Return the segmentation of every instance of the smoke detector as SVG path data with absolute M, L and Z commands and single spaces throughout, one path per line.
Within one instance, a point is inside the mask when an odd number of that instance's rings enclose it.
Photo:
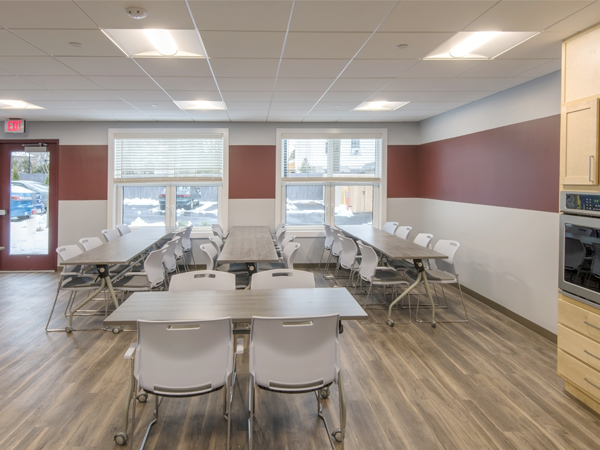
M 144 8 L 132 6 L 133 7 L 128 7 L 127 6 L 126 11 L 129 16 L 130 17 L 134 19 L 143 19 L 147 16 L 147 12 Z

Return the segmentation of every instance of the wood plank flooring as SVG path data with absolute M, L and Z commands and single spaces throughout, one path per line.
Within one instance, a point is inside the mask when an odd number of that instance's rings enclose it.
M 469 323 L 439 323 L 435 329 L 424 323 L 407 323 L 408 309 L 394 311 L 395 327 L 386 326 L 387 309 L 373 297 L 368 300 L 369 321 L 345 321 L 341 340 L 344 383 L 347 399 L 346 449 L 545 449 L 600 449 L 600 417 L 564 392 L 564 383 L 556 374 L 556 346 L 494 310 L 466 296 Z M 122 412 L 129 368 L 122 356 L 136 333 L 124 332 L 117 334 L 102 331 L 44 332 L 44 328 L 54 296 L 58 275 L 45 273 L 0 274 L 0 383 L 3 398 L 0 404 L 0 450 L 119 449 L 112 436 L 122 430 Z M 258 391 L 254 449 L 329 449 L 325 429 L 317 418 L 314 395 L 282 395 Z M 160 408 L 161 416 L 150 436 L 147 449 L 225 449 L 226 423 L 221 414 L 223 397 L 220 393 L 189 399 L 166 399 Z M 247 425 L 248 361 L 246 353 L 239 363 L 232 418 L 232 449 L 247 449 Z M 153 402 L 137 405 L 138 428 L 134 439 L 138 449 L 146 426 L 152 415 Z M 333 387 L 324 408 L 335 429 L 338 415 L 337 389 Z M 102 317 L 75 317 L 74 328 L 101 327 Z M 66 322 L 61 315 L 67 298 L 63 296 L 50 328 L 63 328 Z M 449 299 L 451 309 L 458 310 L 455 292 Z M 318 284 L 325 287 L 333 284 L 318 274 Z M 439 319 L 450 317 L 449 312 L 440 310 Z M 362 305 L 365 295 L 355 295 Z M 423 310 L 420 317 L 427 318 L 428 310 Z

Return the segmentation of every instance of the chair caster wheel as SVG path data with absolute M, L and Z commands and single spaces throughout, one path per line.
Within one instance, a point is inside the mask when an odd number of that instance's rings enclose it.
M 67 333 L 71 333 L 72 331 L 72 327 L 67 326 L 66 328 L 65 326 L 65 332 Z
M 121 332 L 121 328 L 119 327 L 114 327 L 116 328 L 112 328 L 112 333 L 115 334 L 119 334 Z
M 387 324 L 391 327 L 395 326 L 394 325 L 394 321 L 390 319 L 388 319 Z
M 148 394 L 146 393 L 141 393 L 136 397 L 139 403 L 145 403 L 147 400 Z
M 329 397 L 330 396 L 330 392 L 329 387 L 326 387 L 320 390 L 320 392 L 321 398 L 325 399 Z
M 114 436 L 114 440 L 117 445 L 122 446 L 126 445 L 128 439 L 126 433 L 125 433 L 122 432 L 115 435 Z
M 341 429 L 337 428 L 332 434 L 332 435 L 337 442 L 342 442 L 343 438 L 342 439 L 342 434 Z
M 431 324 L 432 328 L 435 328 L 437 326 L 436 322 L 432 322 Z

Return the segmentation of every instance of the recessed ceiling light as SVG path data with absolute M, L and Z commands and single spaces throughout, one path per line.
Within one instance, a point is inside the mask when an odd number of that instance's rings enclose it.
M 193 30 L 155 30 L 158 35 L 162 34 L 163 38 L 158 37 L 156 43 L 157 47 L 168 39 L 170 47 L 157 49 L 146 34 L 150 30 L 140 29 L 102 29 L 102 32 L 119 48 L 127 55 L 133 58 L 147 58 L 166 57 L 189 58 L 205 58 L 204 50 L 196 32 Z
M 82 47 L 83 45 L 82 43 L 76 42 L 69 42 L 69 44 L 67 45 L 74 47 Z
M 479 32 L 459 32 L 424 58 L 426 60 L 440 59 L 444 60 L 461 59 L 476 59 L 491 60 L 540 33 L 537 32 L 511 32 L 481 31 Z
M 5 99 L 0 99 L 0 109 L 45 109 L 41 107 L 36 105 L 34 105 L 29 103 L 21 100 Z
M 399 44 L 395 46 L 397 47 L 395 48 L 400 49 L 404 49 L 408 47 L 408 44 Z
M 409 103 L 410 102 L 398 102 L 376 101 L 371 102 L 363 102 L 357 107 L 352 110 L 356 111 L 393 111 Z
M 162 55 L 167 56 L 171 56 L 175 55 L 178 51 L 177 45 L 168 30 L 158 29 L 145 29 L 144 32 L 150 42 L 157 51 Z
M 226 110 L 225 103 L 220 101 L 210 101 L 199 100 L 195 101 L 173 101 L 180 109 L 185 110 Z

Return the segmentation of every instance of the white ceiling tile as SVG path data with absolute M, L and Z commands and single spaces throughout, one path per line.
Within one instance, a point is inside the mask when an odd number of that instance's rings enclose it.
M 169 77 L 175 74 L 179 77 L 212 77 L 208 63 L 205 59 L 197 58 L 135 58 L 135 62 L 146 72 L 152 77 Z
M 257 59 L 239 58 L 235 59 L 225 58 L 211 58 L 210 63 L 216 77 L 256 77 L 263 78 L 276 76 L 279 64 L 279 59 Z
M 95 83 L 102 88 L 116 90 L 154 90 L 158 89 L 156 84 L 150 77 L 136 76 L 88 76 L 89 80 Z
M 1 89 L 6 90 L 23 90 L 28 89 L 35 90 L 39 90 L 41 86 L 22 77 L 10 76 L 0 76 L 0 85 Z
M 257 91 L 270 92 L 273 90 L 275 82 L 275 78 L 220 78 L 218 81 L 220 90 L 224 92 L 229 91 Z
M 170 97 L 163 91 L 158 89 L 156 90 L 125 90 L 103 91 L 101 92 L 109 92 L 110 94 L 127 101 L 133 102 L 146 100 L 147 101 L 171 101 Z
M 488 92 L 484 91 L 471 92 L 451 91 L 431 91 L 420 93 L 416 98 L 420 101 L 426 102 L 430 101 L 434 102 L 439 101 L 454 102 L 471 102 L 479 100 L 495 93 L 491 91 Z
M 441 44 L 451 37 L 454 33 L 405 33 L 379 32 L 372 36 L 357 56 L 358 59 L 419 59 L 423 58 Z M 406 44 L 408 47 L 400 49 L 396 47 L 401 44 Z
M 568 37 L 568 33 L 562 32 L 543 32 L 522 43 L 499 56 L 497 59 L 547 59 L 561 59 L 562 40 Z
M 588 5 L 583 8 L 572 15 L 568 15 L 563 19 L 555 24 L 547 28 L 546 31 L 553 31 L 566 32 L 569 36 L 578 32 L 586 29 L 598 23 L 600 19 L 600 2 L 596 1 L 594 3 L 588 2 Z
M 432 78 L 398 78 L 387 85 L 383 90 L 388 91 L 408 91 L 412 90 L 421 91 L 427 91 L 438 88 L 445 85 L 448 82 L 452 80 L 452 78 Z
M 92 1 L 85 0 L 76 2 L 101 28 L 110 29 L 134 29 L 153 28 L 176 29 L 193 29 L 193 22 L 190 16 L 184 1 L 172 1 L 167 0 L 159 1 L 131 1 L 111 0 L 113 1 L 100 0 Z M 146 18 L 139 20 L 131 18 L 127 13 L 126 8 L 132 6 L 140 6 L 146 9 L 147 14 Z
M 268 110 L 269 108 L 270 102 L 251 102 L 249 101 L 247 102 L 231 101 L 226 103 L 228 111 L 241 110 Z
M 380 101 L 397 102 L 401 102 L 410 101 L 418 97 L 423 94 L 423 92 L 415 91 L 386 91 L 385 89 L 376 93 L 369 97 L 368 101 Z
M 77 73 L 55 59 L 50 57 L 30 57 L 26 56 L 22 57 L 16 56 L 4 56 L 0 58 L 0 69 L 8 73 L 15 75 L 77 75 Z
M 338 92 L 334 91 L 329 91 L 324 94 L 321 101 L 330 102 L 351 101 L 355 101 L 360 103 L 369 99 L 373 92 L 371 91 L 342 92 L 343 91 Z
M 335 78 L 281 78 L 277 80 L 276 91 L 284 91 L 288 92 L 297 91 L 321 91 L 323 92 L 331 86 L 335 80 Z
M 80 8 L 75 2 L 69 1 L 19 1 L 0 1 L 0 26 L 7 28 L 25 28 L 30 29 L 37 28 L 42 29 L 61 28 L 94 29 L 98 26 Z
M 166 91 L 189 90 L 201 90 L 206 91 L 217 90 L 217 88 L 213 78 L 205 77 L 186 77 L 173 76 L 169 77 L 154 77 L 154 80 Z
M 400 76 L 402 78 L 414 78 L 425 77 L 429 78 L 433 77 L 438 78 L 450 78 L 458 76 L 482 64 L 482 61 L 468 61 L 464 60 L 438 61 L 427 60 L 418 62 Z
M 284 32 L 234 32 L 208 31 L 202 33 L 202 39 L 209 58 L 265 58 L 267 59 L 280 57 L 285 36 Z
M 384 60 L 354 59 L 340 76 L 342 77 L 363 78 L 381 77 L 394 78 L 399 76 L 418 62 L 412 60 Z
M 494 1 L 400 1 L 396 7 L 379 30 L 385 32 L 424 32 L 428 31 L 435 32 L 445 31 L 450 32 L 456 32 L 460 31 L 498 2 Z
M 44 52 L 10 32 L 6 30 L 0 30 L 0 56 L 47 56 Z
M 265 122 L 267 119 L 268 111 L 265 110 L 261 111 L 230 111 L 229 116 L 232 121 L 241 122 Z
M 57 57 L 56 59 L 79 74 L 86 76 L 139 76 L 143 75 L 143 71 L 132 60 L 125 56 L 119 57 Z
M 345 92 L 370 90 L 371 91 L 377 91 L 387 86 L 390 82 L 394 81 L 394 78 L 338 78 L 331 88 L 331 91 L 341 91 Z
M 561 70 L 561 60 L 551 60 L 551 61 L 535 67 L 518 75 L 519 77 L 536 78 Z
M 260 101 L 269 102 L 274 94 L 268 91 L 261 92 L 255 91 L 223 91 L 222 94 L 225 102 L 234 101 Z
M 292 6 L 292 2 L 254 1 L 229 1 L 223 2 L 201 1 L 192 1 L 188 4 L 197 25 L 203 36 L 205 30 L 237 31 L 286 31 Z
M 323 96 L 323 91 L 307 91 L 277 91 L 272 94 L 272 100 L 285 102 L 286 101 L 308 101 L 315 102 Z
M 193 100 L 196 101 L 200 100 L 207 101 L 222 101 L 221 96 L 218 91 L 186 90 L 171 90 L 167 91 L 168 95 L 175 101 L 189 101 Z
M 52 91 L 66 99 L 77 101 L 94 101 L 117 100 L 120 98 L 109 91 L 102 89 L 91 90 L 87 89 L 74 90 L 72 89 L 57 89 Z
M 325 58 L 338 59 L 350 59 L 357 53 L 369 37 L 370 33 L 310 33 L 290 32 L 287 37 L 285 49 L 283 57 L 290 59 L 298 58 L 313 59 Z
M 305 114 L 314 106 L 314 102 L 272 102 L 270 109 L 273 111 L 280 111 L 284 110 L 288 111 L 293 110 L 297 111 L 301 114 Z
M 20 29 L 13 32 L 24 40 L 51 56 L 107 56 L 122 57 L 123 53 L 106 35 L 99 30 L 78 30 L 46 29 L 42 30 L 32 29 Z M 80 46 L 69 45 L 72 43 L 82 44 Z
M 313 78 L 334 78 L 338 76 L 348 63 L 348 60 L 332 59 L 282 59 L 279 71 L 279 77 L 288 78 L 306 77 Z
M 458 76 L 467 77 L 513 77 L 518 76 L 525 72 L 543 64 L 549 62 L 549 60 L 507 60 L 509 59 L 501 60 L 497 60 L 485 61 L 473 68 Z
M 75 91 L 83 89 L 88 90 L 94 90 L 103 87 L 87 78 L 82 76 L 23 76 L 21 78 L 44 88 L 49 89 L 56 89 L 71 90 Z

